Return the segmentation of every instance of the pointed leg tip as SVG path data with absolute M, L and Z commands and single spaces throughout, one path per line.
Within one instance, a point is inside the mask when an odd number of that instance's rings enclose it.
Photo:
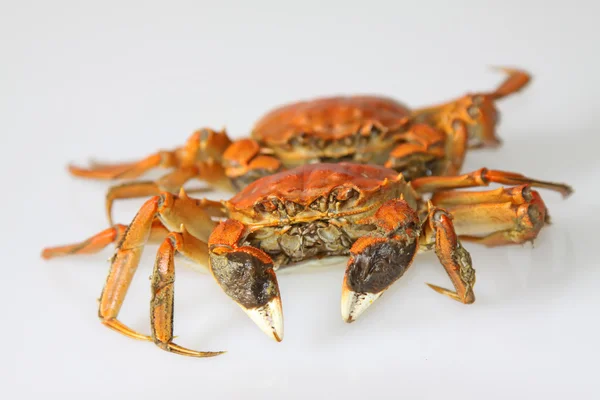
M 465 294 L 464 297 L 459 296 L 457 293 L 447 289 L 430 283 L 426 283 L 430 288 L 437 292 L 461 303 L 466 304 L 470 304 L 474 303 L 475 299 L 474 295 L 472 290 Z
M 137 340 L 150 341 L 154 341 L 153 337 L 139 333 L 132 329 L 128 327 L 116 319 L 105 319 L 107 320 L 101 318 L 101 322 L 109 328 L 126 336 Z
M 48 260 L 54 257 L 53 256 L 51 249 L 47 248 L 46 248 L 42 250 L 40 255 L 42 259 L 47 260 Z
M 571 186 L 565 185 L 565 187 L 562 193 L 564 199 L 569 198 L 572 194 L 573 196 L 574 190 Z
M 179 355 L 192 357 L 201 358 L 215 357 L 220 355 L 226 353 L 226 351 L 217 351 L 213 352 L 207 351 L 197 351 L 185 348 L 176 344 L 171 342 L 166 344 L 161 343 L 157 343 L 158 346 L 164 350 Z

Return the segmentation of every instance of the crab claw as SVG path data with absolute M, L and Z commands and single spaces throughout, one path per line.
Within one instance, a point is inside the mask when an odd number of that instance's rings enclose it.
M 233 249 L 217 248 L 212 250 L 210 256 L 210 264 L 213 275 L 225 293 L 235 301 L 258 326 L 264 332 L 270 337 L 279 342 L 283 339 L 283 315 L 277 279 L 273 267 L 273 262 L 267 254 L 256 248 L 248 246 Z
M 349 323 L 354 321 L 397 280 L 401 277 L 411 264 L 417 249 L 417 241 L 404 238 L 385 238 L 363 237 L 356 242 L 351 249 L 351 257 L 348 263 L 342 287 L 342 295 L 341 306 L 342 318 Z
M 342 318 L 349 323 L 355 320 L 376 300 L 383 294 L 383 291 L 378 293 L 356 292 L 350 289 L 347 284 L 347 279 L 344 279 L 342 294 L 341 308 L 342 312 Z
M 283 316 L 280 297 L 278 296 L 271 300 L 266 304 L 262 306 L 251 308 L 245 308 L 244 306 L 240 305 L 247 314 L 265 334 L 279 342 L 283 340 Z

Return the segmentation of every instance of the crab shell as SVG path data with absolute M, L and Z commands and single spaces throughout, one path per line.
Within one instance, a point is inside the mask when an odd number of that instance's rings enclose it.
M 282 226 L 296 223 L 309 222 L 320 219 L 332 219 L 344 217 L 358 219 L 374 213 L 381 204 L 388 200 L 403 197 L 412 208 L 417 209 L 417 195 L 403 177 L 395 171 L 381 166 L 341 162 L 334 164 L 309 164 L 294 170 L 287 170 L 261 179 L 252 183 L 229 200 L 223 202 L 228 209 L 230 218 L 238 220 L 254 230 L 269 226 Z
M 390 144 L 394 142 L 393 134 L 403 130 L 410 119 L 411 111 L 404 105 L 392 99 L 378 96 L 335 96 L 291 103 L 275 109 L 264 116 L 256 123 L 252 133 L 252 138 L 263 145 L 272 149 L 285 165 L 289 167 L 301 164 L 311 159 L 325 162 L 329 159 L 352 158 L 353 155 L 362 154 L 367 158 L 358 161 L 383 163 L 391 149 Z M 369 159 L 373 157 L 380 157 L 377 159 Z

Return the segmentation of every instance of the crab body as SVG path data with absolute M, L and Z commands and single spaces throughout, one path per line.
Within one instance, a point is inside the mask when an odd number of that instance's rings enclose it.
M 254 181 L 265 176 L 298 166 L 315 163 L 347 162 L 382 165 L 401 173 L 407 181 L 424 176 L 455 175 L 460 171 L 468 148 L 498 145 L 495 130 L 498 118 L 495 101 L 519 90 L 529 82 L 529 75 L 521 71 L 507 69 L 509 77 L 495 91 L 469 94 L 458 99 L 430 107 L 412 109 L 392 98 L 372 95 L 323 97 L 286 104 L 268 112 L 256 122 L 249 137 L 232 141 L 224 131 L 219 132 L 206 128 L 195 132 L 183 146 L 170 151 L 161 151 L 137 162 L 112 165 L 97 164 L 89 168 L 70 167 L 71 173 L 79 177 L 102 179 L 129 179 L 137 177 L 154 167 L 170 168 L 174 170 L 156 181 L 135 181 L 112 187 L 107 194 L 106 210 L 111 222 L 112 203 L 117 199 L 154 195 L 166 190 L 175 194 L 188 180 L 201 179 L 216 187 L 239 191 Z
M 260 119 L 253 130 L 251 135 L 262 147 L 270 149 L 286 168 L 290 168 L 309 163 L 341 161 L 342 160 L 383 165 L 387 160 L 392 149 L 401 139 L 400 134 L 406 131 L 411 112 L 407 107 L 392 99 L 375 96 L 338 96 L 298 102 L 277 108 Z
M 405 182 L 402 176 L 392 170 L 364 165 L 342 163 L 328 165 L 327 169 L 315 163 L 302 168 L 273 175 L 252 183 L 225 203 L 229 218 L 239 221 L 245 225 L 247 230 L 247 241 L 250 245 L 261 249 L 271 257 L 277 267 L 316 257 L 340 255 L 347 255 L 353 243 L 359 238 L 373 232 L 377 227 L 369 222 L 383 203 L 403 197 L 413 208 L 417 209 L 417 195 Z

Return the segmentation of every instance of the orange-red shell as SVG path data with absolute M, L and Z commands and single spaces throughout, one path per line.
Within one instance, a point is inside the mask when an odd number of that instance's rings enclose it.
M 345 163 L 335 164 L 309 164 L 265 177 L 250 184 L 227 202 L 228 207 L 240 210 L 252 208 L 257 202 L 270 197 L 275 197 L 303 205 L 308 205 L 318 198 L 328 193 L 335 188 L 353 188 L 364 194 L 372 193 L 382 188 L 386 182 L 396 182 L 402 179 L 396 171 L 380 166 L 374 165 Z
M 252 137 L 260 142 L 275 143 L 285 143 L 292 137 L 300 133 L 315 136 L 325 140 L 342 138 L 356 133 L 368 122 L 376 123 L 386 129 L 395 129 L 406 123 L 410 114 L 410 110 L 402 104 L 392 99 L 378 96 L 336 96 L 292 103 L 277 108 L 262 117 L 256 124 L 252 133 Z

